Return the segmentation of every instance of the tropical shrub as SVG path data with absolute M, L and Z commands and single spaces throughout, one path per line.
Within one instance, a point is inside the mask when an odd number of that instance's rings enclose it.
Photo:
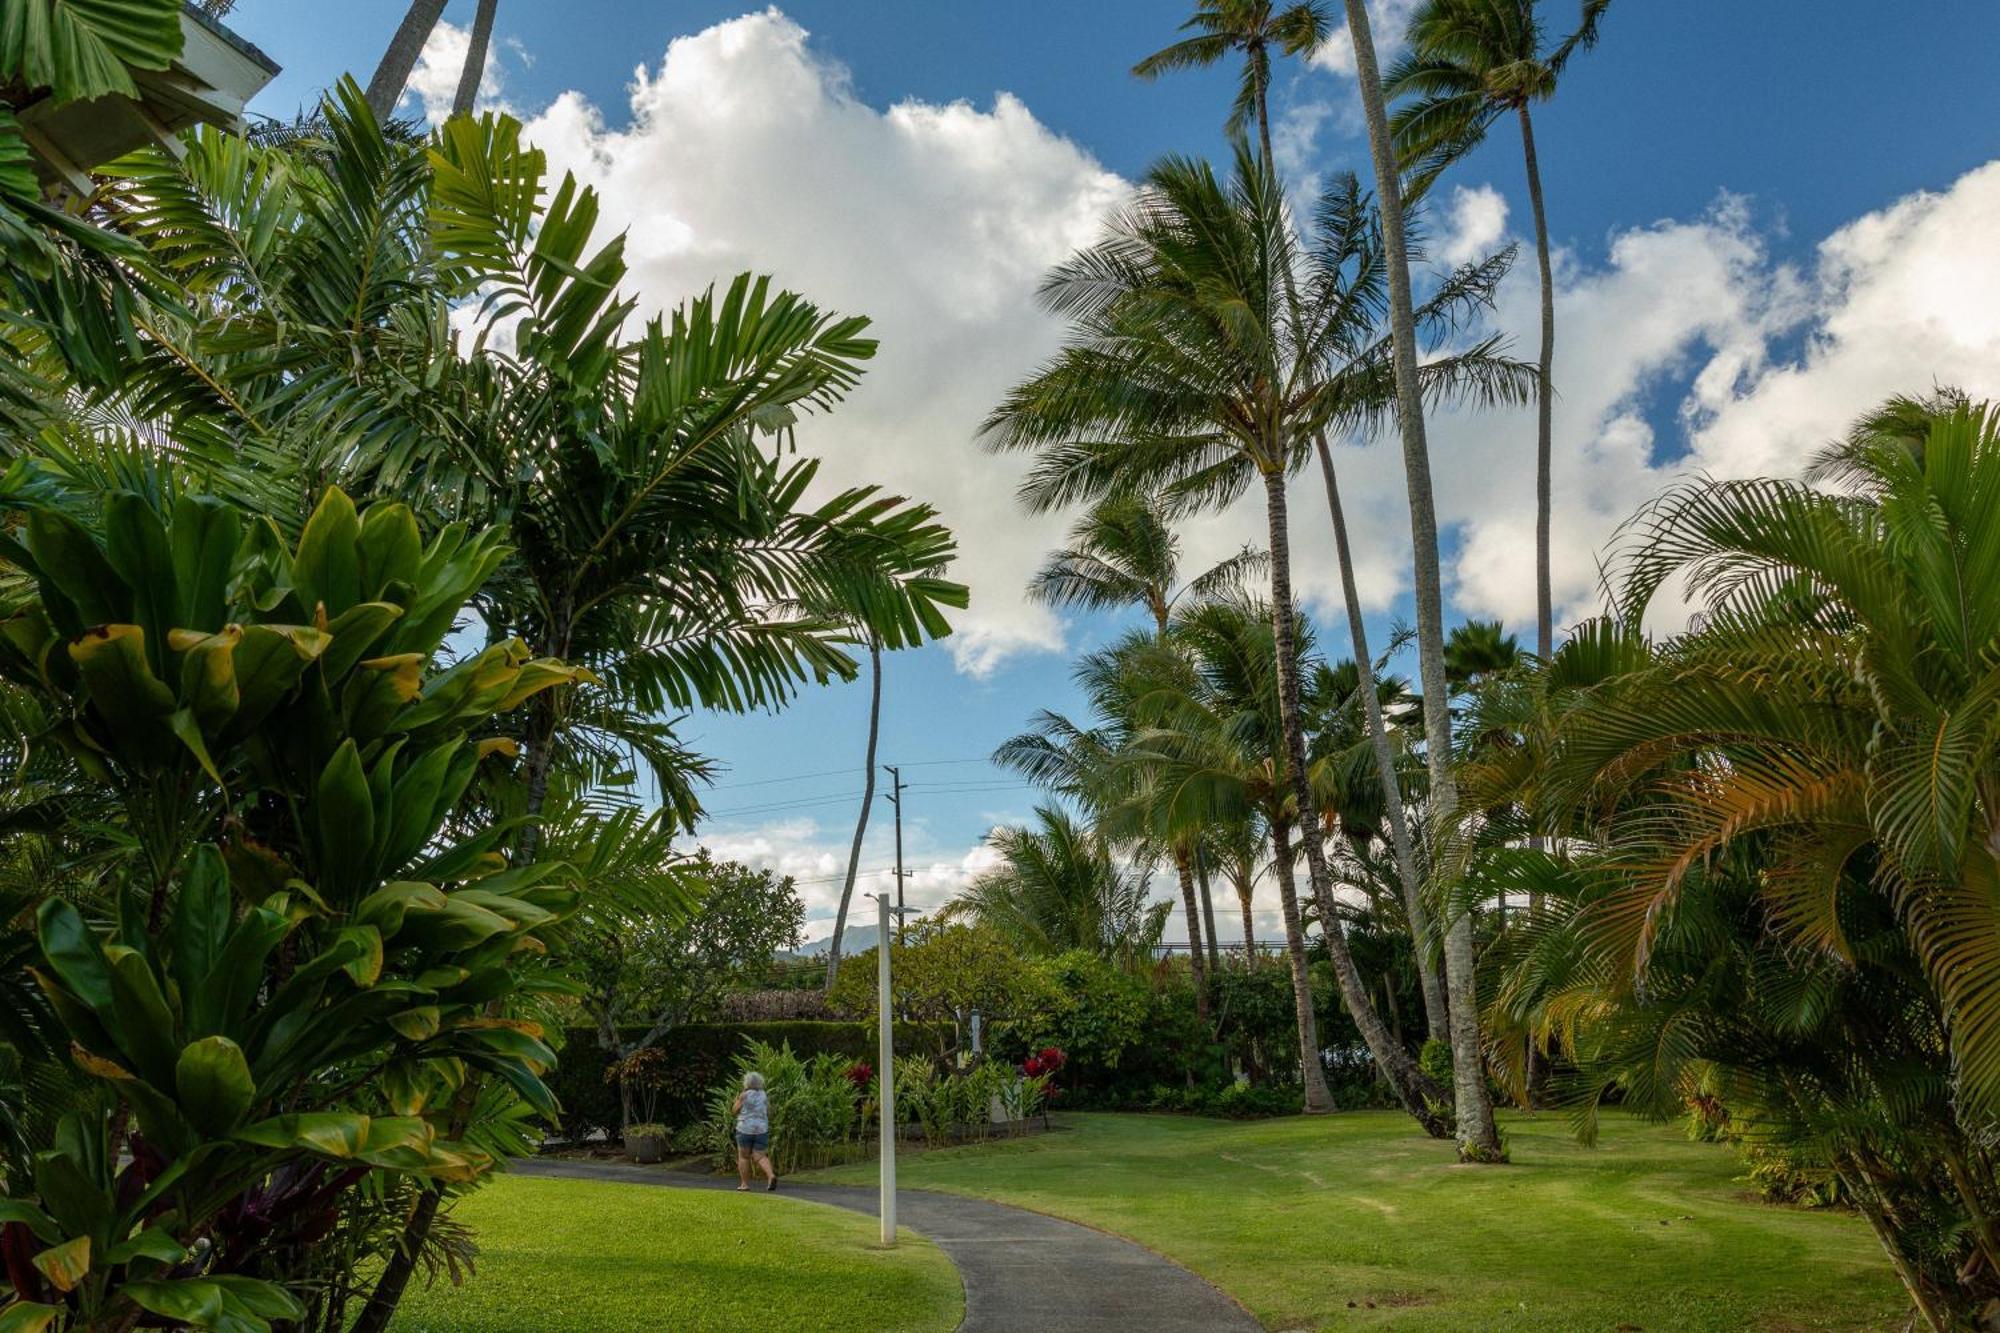
M 1587 1135 L 1606 1095 L 1651 1115 L 1677 1115 L 1691 1096 L 1713 1096 L 1763 1167 L 1806 1182 L 1826 1171 L 1879 1236 L 1925 1322 L 1940 1329 L 1970 1324 L 2000 1295 L 2000 1186 L 1989 1155 L 2000 1121 L 2000 730 L 1993 725 L 2000 675 L 2000 416 L 1948 395 L 1889 403 L 1816 461 L 1809 484 L 1766 480 L 1694 482 L 1642 513 L 1621 563 L 1619 622 L 1584 625 L 1544 668 L 1481 700 L 1478 728 L 1498 727 L 1517 739 L 1467 766 L 1472 804 L 1556 840 L 1556 853 L 1469 838 L 1477 892 L 1532 890 L 1544 905 L 1531 925 L 1495 943 L 1492 1058 L 1518 1085 L 1524 1036 L 1575 1061 L 1563 1084 Z M 1703 611 L 1694 630 L 1657 645 L 1629 630 L 1677 577 Z
M 772 1163 L 782 1173 L 837 1162 L 860 1128 L 860 1095 L 847 1074 L 852 1062 L 830 1053 L 803 1058 L 794 1053 L 788 1043 L 773 1047 L 752 1039 L 736 1059 L 737 1077 L 716 1087 L 711 1093 L 708 1123 L 719 1163 L 726 1167 L 735 1162 L 733 1101 L 742 1089 L 742 1075 L 753 1071 L 762 1075 L 768 1100 Z
M 506 856 L 509 822 L 463 823 L 455 812 L 478 771 L 510 749 L 485 739 L 499 716 L 576 673 L 505 641 L 443 666 L 442 645 L 466 602 L 507 553 L 493 536 L 450 526 L 426 542 L 407 506 L 379 503 L 361 514 L 339 490 L 329 490 L 293 543 L 271 522 L 156 469 L 145 488 L 79 495 L 30 463 L 16 463 L 0 484 L 13 524 L 2 548 L 0 681 L 40 710 L 61 763 L 38 792 L 52 813 L 92 801 L 117 822 L 89 877 L 48 884 L 30 940 L 10 930 L 3 951 L 31 958 L 38 994 L 9 990 L 5 1031 L 27 1088 L 68 1085 L 54 1105 L 31 1093 L 11 1106 L 0 1228 L 14 1326 L 124 1326 L 157 1319 L 203 1328 L 262 1329 L 272 1320 L 323 1320 L 346 1291 L 299 1288 L 298 1256 L 339 1225 L 353 1191 L 465 1185 L 522 1142 L 518 1103 L 552 1117 L 556 1104 L 540 1077 L 556 1060 L 536 1026 L 505 1011 L 546 986 L 534 963 L 579 896 L 566 866 Z

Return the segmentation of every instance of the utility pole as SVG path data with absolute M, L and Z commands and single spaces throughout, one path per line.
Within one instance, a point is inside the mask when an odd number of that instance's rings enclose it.
M 904 786 L 898 766 L 883 765 L 892 778 L 892 791 L 884 796 L 895 809 L 896 942 L 900 945 L 903 940 L 904 884 L 906 873 L 904 866 L 901 823 L 901 797 Z M 881 943 L 886 947 L 886 937 Z

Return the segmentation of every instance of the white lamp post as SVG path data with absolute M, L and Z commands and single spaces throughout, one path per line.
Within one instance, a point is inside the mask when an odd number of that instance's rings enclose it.
M 881 1243 L 892 1248 L 896 1237 L 896 1193 L 894 1068 L 891 979 L 891 926 L 892 908 L 887 894 L 878 894 L 878 958 L 880 1125 L 880 1203 Z

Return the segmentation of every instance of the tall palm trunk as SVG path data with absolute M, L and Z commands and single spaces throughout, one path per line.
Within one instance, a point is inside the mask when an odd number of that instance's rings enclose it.
M 1431 815 L 1438 827 L 1447 827 L 1456 809 L 1448 687 L 1443 660 L 1442 605 L 1438 539 L 1417 362 L 1414 319 L 1400 180 L 1365 0 L 1344 0 L 1376 176 L 1389 285 L 1393 359 L 1412 528 L 1418 652 L 1426 727 L 1427 762 L 1431 781 Z M 1446 926 L 1444 952 L 1453 1055 L 1456 1132 L 1462 1160 L 1498 1161 L 1503 1155 L 1487 1089 L 1480 1045 L 1471 919 L 1463 914 Z
M 365 98 L 378 122 L 390 119 L 403 94 L 414 66 L 445 7 L 446 0 L 412 0 L 367 87 Z
M 1373 664 L 1355 579 L 1350 546 L 1332 458 L 1323 432 L 1314 439 L 1325 484 L 1358 679 L 1404 905 L 1412 936 L 1428 1034 L 1433 1039 L 1448 1040 L 1450 1024 L 1443 983 L 1431 961 L 1431 932 L 1392 751 L 1376 687 Z
M 1294 995 L 1301 1075 L 1304 1087 L 1304 1109 L 1308 1114 L 1327 1113 L 1334 1109 L 1322 1066 L 1307 963 L 1288 826 L 1280 819 L 1272 819 L 1270 828 L 1274 857 L 1274 867 L 1280 892 L 1282 921 Z
M 870 633 L 869 642 L 871 682 L 871 700 L 864 766 L 864 793 L 850 850 L 850 855 L 829 948 L 824 990 L 830 993 L 834 985 L 840 960 L 846 921 L 858 874 L 858 866 L 875 792 L 882 678 L 880 641 Z
M 1555 341 L 1554 296 L 1551 255 L 1540 174 L 1529 106 L 1524 101 L 1519 108 L 1527 181 L 1533 214 L 1540 281 L 1540 341 L 1537 387 L 1537 507 L 1536 536 L 1537 582 L 1537 655 L 1545 663 L 1553 653 L 1553 629 L 1551 545 L 1552 472 L 1552 367 Z
M 1202 941 L 1201 916 L 1191 854 L 1184 846 L 1175 846 L 1172 853 L 1181 890 L 1188 926 L 1189 952 L 1196 995 L 1197 1014 L 1204 1032 L 1209 1034 L 1208 969 Z
M 468 53 L 455 94 L 451 114 L 454 118 L 471 115 L 486 65 L 498 0 L 479 0 L 470 32 Z
M 1248 875 L 1233 877 L 1233 885 L 1238 895 L 1242 919 L 1246 971 L 1255 969 L 1260 961 L 1256 947 L 1253 907 L 1254 882 Z
M 1332 907 L 1331 881 L 1325 858 L 1316 803 L 1312 799 L 1300 702 L 1300 686 L 1290 570 L 1285 474 L 1281 468 L 1265 475 L 1272 586 L 1273 626 L 1282 737 L 1312 892 L 1321 909 L 1323 932 L 1345 1004 L 1377 1066 L 1408 1111 L 1432 1134 L 1446 1131 L 1445 1123 L 1430 1110 L 1430 1103 L 1441 1099 L 1441 1091 L 1432 1088 L 1406 1052 L 1393 1038 L 1377 1014 Z M 1309 990 L 1300 1001 L 1310 1008 Z M 1328 1109 L 1315 1107 L 1308 1095 L 1307 1110 Z
M 1527 182 L 1533 214 L 1540 279 L 1541 335 L 1538 371 L 1537 504 L 1537 656 L 1546 664 L 1553 654 L 1553 630 L 1551 541 L 1552 477 L 1552 366 L 1555 340 L 1552 262 L 1538 160 L 1529 105 L 1524 101 L 1519 108 Z M 1542 1076 L 1541 1057 L 1533 1041 L 1527 1043 L 1526 1088 L 1531 1099 Z M 1529 920 L 1537 919 L 1542 905 L 1539 893 L 1531 892 L 1528 903 Z M 1544 842 L 1538 834 L 1529 840 L 1532 848 L 1540 851 Z
M 1211 877 L 1208 869 L 1206 856 L 1201 846 L 1197 844 L 1195 855 L 1195 867 L 1211 973 L 1220 972 L 1221 962 L 1211 890 Z

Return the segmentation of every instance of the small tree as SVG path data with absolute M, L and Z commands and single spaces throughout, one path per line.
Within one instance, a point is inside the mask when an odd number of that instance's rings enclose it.
M 687 916 L 604 923 L 578 941 L 574 957 L 587 981 L 582 1003 L 597 1030 L 600 1046 L 623 1064 L 658 1044 L 672 1028 L 712 1015 L 724 994 L 749 972 L 769 965 L 780 950 L 798 947 L 805 913 L 792 879 L 732 862 L 718 862 L 704 849 L 683 865 L 682 871 L 700 904 Z M 632 1087 L 620 1081 L 626 1121 L 633 1116 Z M 635 1039 L 620 1035 L 636 1027 L 644 1029 Z

